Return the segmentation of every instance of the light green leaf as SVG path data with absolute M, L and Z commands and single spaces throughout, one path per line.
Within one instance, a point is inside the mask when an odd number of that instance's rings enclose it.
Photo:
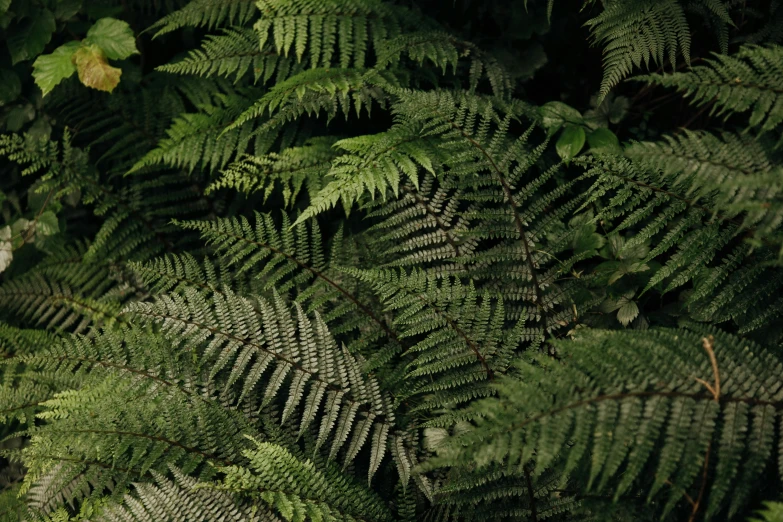
M 36 227 L 36 235 L 47 236 L 53 235 L 59 232 L 59 226 L 58 219 L 55 213 L 51 211 L 45 211 L 37 218 Z
M 89 30 L 84 40 L 84 44 L 98 46 L 108 59 L 117 60 L 124 59 L 139 52 L 136 47 L 135 38 L 132 30 L 127 22 L 111 18 L 103 18 L 95 22 L 95 23 Z
M 58 0 L 54 9 L 54 13 L 57 20 L 68 20 L 77 14 L 78 14 L 82 7 L 82 0 Z
M 21 93 L 21 83 L 19 77 L 13 70 L 4 69 L 0 71 L 0 107 L 16 100 Z
M 36 84 L 41 89 L 43 97 L 52 91 L 54 87 L 64 80 L 72 76 L 76 69 L 73 59 L 75 53 L 80 47 L 80 42 L 74 41 L 63 45 L 55 49 L 53 53 L 39 56 L 33 64 L 33 76 Z
M 757 515 L 763 518 L 756 518 L 748 519 L 748 522 L 783 522 L 783 503 L 767 501 L 763 503 L 764 509 L 757 512 Z
M 585 143 L 585 130 L 581 127 L 568 124 L 562 133 L 556 144 L 556 150 L 558 155 L 563 159 L 566 164 L 580 152 Z
M 31 222 L 24 218 L 19 218 L 10 226 L 10 240 L 12 244 L 12 248 L 19 248 L 26 243 L 33 242 L 33 235 L 29 233 L 29 230 Z
M 588 144 L 593 152 L 620 153 L 622 152 L 618 139 L 612 131 L 606 128 L 597 128 L 590 133 L 587 137 Z
M 10 264 L 13 258 L 13 253 L 12 244 L 10 240 L 12 235 L 10 226 L 6 226 L 0 229 L 0 272 L 3 272 Z
M 112 92 L 114 88 L 118 85 L 122 71 L 109 65 L 105 55 L 101 49 L 94 45 L 87 45 L 79 48 L 74 55 L 75 64 L 80 80 L 85 86 L 108 92 Z
M 636 303 L 623 297 L 621 300 L 622 304 L 618 310 L 617 315 L 617 319 L 623 326 L 627 326 L 637 317 L 639 313 L 639 309 Z
M 541 123 L 547 129 L 550 136 L 556 132 L 559 128 L 565 124 L 580 124 L 584 121 L 582 115 L 575 109 L 562 102 L 556 101 L 547 103 L 539 108 L 539 113 L 541 117 Z
M 31 59 L 42 53 L 46 45 L 51 39 L 52 35 L 56 28 L 55 18 L 51 11 L 47 9 L 41 9 L 35 17 L 25 23 L 12 25 L 7 31 L 7 44 L 12 60 L 12 64 Z
M 13 0 L 0 0 L 0 15 L 2 15 L 6 13 L 9 9 L 11 5 L 12 1 Z
M 35 118 L 36 112 L 32 104 L 28 104 L 15 106 L 10 110 L 6 116 L 5 125 L 6 123 L 6 129 L 11 132 L 18 132 L 27 123 Z

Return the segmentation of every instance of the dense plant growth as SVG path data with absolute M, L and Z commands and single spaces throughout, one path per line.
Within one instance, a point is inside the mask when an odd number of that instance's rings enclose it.
M 501 521 L 783 520 L 783 285 L 783 8 L 778 0 L 396 0 L 0 0 L 0 215 L 0 519 L 11 521 Z

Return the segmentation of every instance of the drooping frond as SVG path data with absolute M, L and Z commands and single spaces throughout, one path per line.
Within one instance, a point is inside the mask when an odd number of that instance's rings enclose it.
M 297 304 L 295 317 L 276 293 L 272 302 L 261 299 L 251 300 L 237 296 L 226 289 L 208 299 L 196 290 L 187 289 L 182 296 L 174 294 L 160 296 L 153 304 L 137 303 L 129 306 L 128 311 L 144 321 L 159 324 L 165 336 L 182 349 L 196 353 L 210 366 L 210 379 L 224 372 L 225 393 L 234 387 L 241 399 L 257 397 L 259 403 L 267 404 L 276 399 L 284 404 L 281 418 L 283 423 L 295 414 L 300 436 L 311 430 L 317 432 L 316 450 L 330 440 L 329 457 L 333 458 L 345 447 L 344 462 L 349 464 L 367 442 L 372 431 L 372 452 L 380 460 L 386 451 L 386 434 L 395 419 L 389 398 L 381 392 L 376 380 L 363 372 L 360 361 L 336 344 L 319 314 L 312 322 Z M 286 389 L 285 400 L 277 398 Z M 370 478 L 378 469 L 370 467 Z
M 678 136 L 665 136 L 663 142 L 644 142 L 631 144 L 625 151 L 627 156 L 661 171 L 682 194 L 695 202 L 705 196 L 711 203 L 710 208 L 724 220 L 737 218 L 741 221 L 740 230 L 753 229 L 753 235 L 760 240 L 780 242 L 779 230 L 783 221 L 783 189 L 779 182 L 783 173 L 777 166 L 771 144 L 747 136 L 724 133 L 720 138 L 707 132 L 695 132 L 686 130 Z
M 300 223 L 341 203 L 348 213 L 356 202 L 366 195 L 374 197 L 378 192 L 384 199 L 389 188 L 397 195 L 403 177 L 417 186 L 421 171 L 435 174 L 433 164 L 443 163 L 435 143 L 427 140 L 426 132 L 418 122 L 410 124 L 398 124 L 386 132 L 374 135 L 344 139 L 335 143 L 334 147 L 345 151 L 332 161 L 331 167 L 327 174 L 329 181 L 320 191 L 313 195 L 309 206 L 298 219 Z
M 273 42 L 278 53 L 287 56 L 293 50 L 298 62 L 308 55 L 311 68 L 348 67 L 352 66 L 359 69 L 366 67 L 366 57 L 368 53 L 377 53 L 384 49 L 387 40 L 396 37 L 404 27 L 424 26 L 426 22 L 404 7 L 386 3 L 379 0 L 335 0 L 328 2 L 313 2 L 306 0 L 259 0 L 259 9 L 262 15 L 253 28 L 259 33 L 262 48 L 267 41 Z M 340 52 L 335 56 L 335 47 Z
M 691 36 L 684 9 L 679 0 L 615 0 L 605 3 L 603 12 L 588 21 L 586 25 L 590 28 L 593 40 L 604 47 L 604 76 L 600 89 L 600 94 L 603 98 L 612 88 L 629 75 L 635 67 L 649 67 L 651 63 L 663 66 L 668 62 L 674 67 L 679 54 L 688 64 L 690 60 Z M 731 23 L 728 13 L 722 3 L 709 0 L 701 0 L 709 10 L 718 9 L 717 14 L 724 25 Z
M 250 274 L 261 281 L 266 289 L 274 288 L 279 292 L 295 291 L 296 299 L 310 310 L 323 310 L 325 320 L 333 331 L 345 332 L 356 331 L 360 336 L 348 344 L 352 352 L 366 350 L 369 343 L 380 338 L 386 339 L 389 345 L 383 352 L 399 353 L 400 345 L 397 334 L 387 321 L 362 294 L 366 294 L 367 289 L 335 268 L 353 266 L 348 242 L 336 237 L 327 257 L 322 241 L 320 227 L 313 221 L 291 226 L 288 216 L 284 214 L 281 225 L 276 225 L 271 216 L 256 214 L 255 224 L 244 218 L 224 219 L 211 222 L 185 222 L 180 225 L 185 228 L 198 231 L 227 266 L 235 268 L 239 274 Z
M 407 353 L 412 359 L 406 370 L 407 389 L 397 392 L 406 399 L 415 398 L 421 403 L 414 409 L 428 411 L 454 405 L 486 394 L 486 382 L 497 372 L 504 372 L 511 356 L 517 348 L 522 338 L 522 325 L 506 330 L 503 302 L 486 293 L 482 295 L 472 285 L 464 285 L 457 279 L 431 277 L 422 271 L 407 272 L 403 270 L 360 271 L 351 269 L 351 274 L 371 284 L 387 311 L 395 313 L 395 327 L 399 329 L 401 338 L 415 338 L 420 335 L 425 336 L 409 348 Z
M 664 514 L 688 502 L 703 502 L 705 518 L 733 516 L 744 504 L 770 462 L 779 437 L 775 428 L 783 403 L 779 382 L 783 371 L 783 364 L 765 349 L 726 334 L 702 335 L 682 330 L 659 330 L 640 332 L 584 331 L 575 340 L 558 342 L 567 362 L 561 364 L 538 356 L 519 364 L 519 377 L 497 380 L 498 397 L 477 402 L 474 409 L 479 416 L 474 426 L 441 447 L 437 464 L 485 468 L 495 462 L 519 469 L 532 460 L 537 472 L 561 460 L 567 473 L 584 482 L 588 490 L 609 490 L 618 497 L 639 486 L 652 498 L 665 502 Z
M 254 506 L 240 505 L 229 493 L 205 486 L 172 466 L 171 470 L 174 480 L 169 480 L 163 475 L 156 472 L 150 472 L 155 480 L 155 484 L 142 482 L 134 484 L 135 494 L 126 494 L 120 506 L 108 506 L 100 516 L 96 518 L 96 522 L 189 522 L 200 519 L 213 520 L 224 520 L 228 522 L 280 522 L 271 510 Z
M 298 459 L 284 448 L 274 444 L 255 441 L 255 447 L 244 452 L 249 465 L 217 468 L 225 476 L 217 485 L 217 489 L 240 493 L 266 505 L 283 520 L 291 522 L 303 520 L 343 520 L 347 522 L 381 522 L 393 520 L 387 508 L 382 501 L 365 487 L 352 481 L 333 469 L 317 467 L 312 461 Z
M 437 181 L 430 175 L 425 175 L 418 189 L 410 183 L 400 184 L 400 197 L 392 201 L 378 199 L 368 206 L 371 211 L 367 218 L 380 221 L 367 230 L 374 249 L 384 253 L 384 264 L 392 266 L 419 266 L 431 264 L 438 267 L 442 261 L 444 273 L 461 270 L 451 264 L 454 260 L 468 257 L 475 251 L 477 240 L 469 236 L 470 220 L 462 211 L 461 191 L 436 186 Z
M 166 132 L 166 137 L 160 140 L 156 148 L 150 151 L 136 162 L 131 169 L 131 173 L 153 166 L 163 166 L 191 171 L 197 168 L 201 168 L 207 171 L 218 171 L 245 153 L 262 154 L 266 152 L 276 136 L 268 133 L 259 132 L 255 125 L 233 125 L 227 129 L 235 120 L 252 102 L 251 92 L 223 96 L 213 104 L 200 106 L 198 112 L 184 113 L 177 117 Z
M 426 61 L 439 68 L 444 75 L 449 67 L 456 76 L 458 66 L 461 58 L 469 58 L 468 77 L 470 90 L 475 91 L 482 79 L 486 78 L 497 96 L 504 96 L 511 88 L 511 82 L 507 72 L 495 59 L 483 52 L 475 45 L 469 42 L 457 39 L 447 33 L 439 31 L 421 32 L 400 35 L 385 42 L 379 53 L 376 68 L 386 67 L 398 64 L 404 54 L 420 66 Z
M 341 111 L 347 118 L 353 111 L 359 117 L 363 109 L 370 116 L 373 103 L 385 107 L 387 96 L 383 87 L 389 85 L 396 86 L 396 79 L 388 72 L 358 69 L 318 68 L 303 71 L 272 87 L 268 92 L 238 116 L 226 130 L 230 131 L 254 119 L 267 115 L 269 119 L 262 128 L 274 127 L 307 115 L 318 116 L 323 112 L 329 121 Z
M 256 0 L 192 0 L 186 6 L 165 16 L 152 25 L 148 30 L 154 30 L 156 37 L 172 32 L 184 27 L 205 27 L 209 29 L 221 26 L 232 25 L 243 25 L 250 21 L 256 12 Z
M 728 116 L 734 113 L 744 113 L 751 111 L 749 123 L 763 132 L 774 130 L 783 120 L 783 85 L 780 80 L 783 75 L 783 47 L 775 45 L 766 47 L 751 45 L 745 45 L 732 55 L 724 55 L 716 54 L 703 65 L 694 66 L 690 71 L 667 74 L 655 74 L 637 77 L 638 79 L 667 87 L 673 87 L 682 92 L 691 102 L 699 106 L 713 104 L 712 113 Z
M 778 294 L 781 282 L 776 270 L 769 265 L 779 254 L 779 246 L 744 241 L 738 221 L 723 219 L 719 206 L 715 205 L 714 191 L 694 202 L 688 194 L 690 177 L 682 178 L 679 169 L 663 174 L 642 164 L 632 163 L 626 159 L 608 158 L 586 161 L 589 166 L 586 176 L 595 178 L 595 182 L 589 191 L 585 206 L 600 202 L 602 207 L 595 220 L 602 220 L 606 230 L 621 234 L 634 230 L 633 236 L 622 244 L 621 253 L 629 253 L 650 243 L 640 256 L 642 284 L 632 291 L 638 296 L 653 289 L 667 293 L 691 284 L 694 290 L 684 296 L 683 304 L 700 319 L 715 322 L 734 321 L 744 329 L 751 331 L 761 328 L 758 318 L 777 316 L 781 313 Z M 753 259 L 760 263 L 742 266 L 745 259 Z M 650 262 L 658 261 L 655 269 L 650 269 Z M 708 167 L 719 170 L 719 164 Z M 724 171 L 734 164 L 729 162 Z
M 274 78 L 274 83 L 280 83 L 288 77 L 301 71 L 302 67 L 289 58 L 280 55 L 268 46 L 260 48 L 257 35 L 252 29 L 225 29 L 223 34 L 207 36 L 200 49 L 192 50 L 185 59 L 158 67 L 160 71 L 177 74 L 227 78 L 237 83 L 245 77 L 248 73 L 252 73 L 253 83 L 265 84 Z
M 39 263 L 31 270 L 0 285 L 0 312 L 14 316 L 24 324 L 36 327 L 81 332 L 94 325 L 111 324 L 116 320 L 125 296 L 129 293 L 128 286 L 112 279 L 108 263 L 85 259 L 89 246 L 82 244 L 57 246 Z
M 238 411 L 224 407 L 217 393 L 205 388 L 201 392 L 196 370 L 187 358 L 181 358 L 163 338 L 134 328 L 96 334 L 92 340 L 82 337 L 67 337 L 47 348 L 19 359 L 34 373 L 78 377 L 79 385 L 58 392 L 42 404 L 37 417 L 45 422 L 27 429 L 30 444 L 21 451 L 28 470 L 23 491 L 43 488 L 42 501 L 53 502 L 57 495 L 65 495 L 64 502 L 80 498 L 107 487 L 121 495 L 126 484 L 143 478 L 152 470 L 165 473 L 168 465 L 176 465 L 190 473 L 197 472 L 207 478 L 213 473 L 206 462 L 236 463 L 244 443 L 243 433 L 257 433 L 250 420 Z
M 247 155 L 229 165 L 221 173 L 221 177 L 210 185 L 208 191 L 229 188 L 244 193 L 262 192 L 265 200 L 275 191 L 280 191 L 287 206 L 293 205 L 302 188 L 312 197 L 321 189 L 332 162 L 340 153 L 334 146 L 338 140 L 333 137 L 310 138 L 300 146 L 286 148 L 281 153 L 271 152 L 262 156 Z

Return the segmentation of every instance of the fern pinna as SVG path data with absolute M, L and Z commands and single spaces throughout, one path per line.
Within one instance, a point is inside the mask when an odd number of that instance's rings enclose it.
M 107 0 L 97 3 L 56 0 L 0 0 L 0 35 L 8 51 L 0 61 L 0 517 L 10 521 L 517 521 L 781 520 L 780 414 L 783 410 L 783 167 L 780 130 L 783 111 L 783 11 L 776 1 L 694 0 L 587 0 L 577 8 L 551 0 L 506 1 L 268 0 Z

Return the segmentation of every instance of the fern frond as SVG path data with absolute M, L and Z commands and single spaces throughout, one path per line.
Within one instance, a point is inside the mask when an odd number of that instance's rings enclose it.
M 310 138 L 300 146 L 288 147 L 279 153 L 271 152 L 262 156 L 247 155 L 231 164 L 221 172 L 221 177 L 208 187 L 209 191 L 228 188 L 245 193 L 262 192 L 265 200 L 275 191 L 281 191 L 287 207 L 293 205 L 303 186 L 311 197 L 321 189 L 332 161 L 341 153 L 333 147 L 338 140 L 333 137 Z
M 333 146 L 345 152 L 333 160 L 328 175 L 329 182 L 318 192 L 312 198 L 309 206 L 298 219 L 297 223 L 302 222 L 341 203 L 348 213 L 354 203 L 367 194 L 374 197 L 377 191 L 383 199 L 390 188 L 397 196 L 400 183 L 404 177 L 417 186 L 420 169 L 435 175 L 435 166 L 444 161 L 434 142 L 428 141 L 425 130 L 416 121 L 413 124 L 398 124 L 386 132 L 373 135 L 344 139 L 337 142 Z
M 236 268 L 239 274 L 248 273 L 262 281 L 267 290 L 273 288 L 280 292 L 297 290 L 296 299 L 310 310 L 325 310 L 324 318 L 333 330 L 341 332 L 359 331 L 359 337 L 355 342 L 358 346 L 349 343 L 352 353 L 356 350 L 365 350 L 371 341 L 386 337 L 393 353 L 399 353 L 400 345 L 398 335 L 377 310 L 361 296 L 367 290 L 337 270 L 337 266 L 351 266 L 350 262 L 343 262 L 348 244 L 338 236 L 332 246 L 331 253 L 327 258 L 322 242 L 320 229 L 314 221 L 291 226 L 289 218 L 284 214 L 281 226 L 276 225 L 271 216 L 256 214 L 255 225 L 245 218 L 223 219 L 212 222 L 191 222 L 179 223 L 183 228 L 198 231 L 227 266 Z
M 640 332 L 584 331 L 573 341 L 559 341 L 560 353 L 567 354 L 568 364 L 554 363 L 537 355 L 519 366 L 519 378 L 501 378 L 496 386 L 500 397 L 477 402 L 475 411 L 480 415 L 474 427 L 440 447 L 440 455 L 432 464 L 485 468 L 493 463 L 518 467 L 534 458 L 537 471 L 562 458 L 566 471 L 583 480 L 589 490 L 610 490 L 618 497 L 640 484 L 652 497 L 665 502 L 664 516 L 687 498 L 700 498 L 699 489 L 704 488 L 704 517 L 731 517 L 744 505 L 751 490 L 775 457 L 776 423 L 783 404 L 780 387 L 767 384 L 780 380 L 783 364 L 766 350 L 727 334 L 702 335 L 682 330 L 659 329 Z M 711 475 L 704 475 L 704 467 L 710 468 Z M 727 496 L 731 484 L 735 486 Z
M 405 26 L 423 25 L 424 21 L 405 8 L 377 0 L 338 0 L 314 3 L 306 0 L 260 0 L 258 4 L 262 15 L 254 26 L 259 35 L 262 48 L 267 41 L 273 41 L 278 53 L 288 57 L 292 50 L 300 63 L 307 53 L 312 68 L 347 67 L 366 68 L 366 56 L 373 51 L 377 53 L 384 48 L 386 41 L 398 35 Z M 334 56 L 335 46 L 339 51 L 339 56 Z
M 351 522 L 389 521 L 393 520 L 387 508 L 380 499 L 366 488 L 354 483 L 348 478 L 332 470 L 318 469 L 312 461 L 298 459 L 284 448 L 273 444 L 255 441 L 255 448 L 244 451 L 248 462 L 247 467 L 221 467 L 217 469 L 226 476 L 215 486 L 220 490 L 238 492 L 262 502 L 286 521 L 313 520 L 343 520 Z
M 187 522 L 200 519 L 215 520 L 225 520 L 229 522 L 258 522 L 262 521 L 281 522 L 272 511 L 258 506 L 244 506 L 237 502 L 229 493 L 206 487 L 201 483 L 174 467 L 170 467 L 173 481 L 156 472 L 150 472 L 156 483 L 134 483 L 135 494 L 125 494 L 121 505 L 107 507 L 104 513 L 96 518 L 96 522 L 148 522 L 152 521 Z
M 165 336 L 185 350 L 197 353 L 210 365 L 210 379 L 222 372 L 226 373 L 226 386 L 241 390 L 240 401 L 249 396 L 257 396 L 264 405 L 277 398 L 285 384 L 288 391 L 281 417 L 283 422 L 296 412 L 301 436 L 318 420 L 316 449 L 331 440 L 329 455 L 332 459 L 350 439 L 345 459 L 347 465 L 367 442 L 369 433 L 387 431 L 394 418 L 390 400 L 382 394 L 376 381 L 362 372 L 361 363 L 344 349 L 340 351 L 319 314 L 312 323 L 297 304 L 295 319 L 277 293 L 271 303 L 259 298 L 256 304 L 225 289 L 222 294 L 214 294 L 210 302 L 197 291 L 189 289 L 181 296 L 174 294 L 159 297 L 154 304 L 134 303 L 127 310 L 143 320 L 159 324 Z M 374 445 L 372 451 L 383 455 L 386 446 Z M 201 348 L 208 339 L 208 343 L 202 353 Z
M 654 245 L 639 261 L 646 264 L 657 259 L 663 266 L 646 274 L 643 293 L 655 288 L 664 293 L 692 285 L 694 291 L 683 296 L 686 305 L 700 318 L 711 316 L 721 309 L 721 321 L 730 320 L 733 316 L 742 317 L 742 324 L 750 324 L 763 309 L 777 315 L 775 292 L 779 283 L 773 269 L 768 266 L 778 255 L 778 249 L 767 245 L 743 244 L 738 222 L 723 220 L 712 193 L 695 203 L 686 193 L 690 186 L 688 177 L 685 184 L 679 183 L 679 169 L 667 175 L 623 159 L 605 158 L 585 161 L 590 167 L 585 176 L 597 177 L 585 200 L 585 206 L 598 202 L 602 207 L 596 218 L 604 221 L 604 228 L 618 232 L 631 229 L 635 231 L 632 238 L 622 247 L 628 252 L 646 243 Z M 748 297 L 755 292 L 756 298 L 750 300 L 754 306 L 742 306 L 732 299 L 741 295 Z M 742 267 L 743 260 L 753 259 L 752 267 Z
M 547 148 L 546 140 L 534 146 L 530 142 L 536 126 L 532 126 L 518 138 L 509 134 L 509 128 L 531 112 L 528 106 L 518 102 L 509 103 L 470 95 L 455 95 L 441 92 L 406 92 L 393 107 L 398 118 L 422 124 L 426 137 L 435 142 L 448 173 L 443 186 L 463 191 L 462 200 L 469 211 L 462 214 L 474 223 L 466 238 L 484 241 L 487 246 L 479 255 L 470 255 L 466 275 L 504 298 L 512 319 L 527 317 L 530 339 L 537 338 L 535 322 L 540 322 L 544 332 L 569 321 L 570 314 L 564 314 L 563 307 L 571 308 L 572 301 L 567 290 L 554 284 L 568 268 L 566 264 L 548 268 L 553 256 L 536 245 L 548 235 L 560 236 L 559 241 L 564 244 L 567 235 L 559 228 L 562 221 L 574 208 L 576 201 L 565 199 L 571 183 L 556 186 L 550 182 L 558 170 L 558 164 L 540 172 L 536 164 Z M 555 251 L 564 248 L 554 241 L 547 247 Z
M 396 86 L 396 80 L 389 72 L 355 69 L 320 68 L 303 71 L 272 87 L 270 91 L 239 115 L 225 130 L 230 131 L 268 113 L 269 121 L 265 122 L 262 129 L 278 126 L 306 115 L 319 116 L 323 111 L 329 121 L 341 112 L 348 118 L 352 111 L 359 117 L 363 108 L 370 115 L 373 103 L 384 108 L 387 96 L 383 89 L 387 85 Z
M 603 12 L 586 23 L 595 42 L 604 46 L 604 75 L 599 92 L 602 99 L 612 88 L 631 73 L 634 67 L 649 66 L 651 62 L 663 66 L 668 60 L 674 68 L 678 54 L 682 55 L 687 64 L 690 59 L 691 36 L 683 8 L 678 0 L 643 0 L 637 1 L 615 0 L 606 4 Z
M 152 470 L 164 473 L 170 464 L 177 465 L 190 473 L 197 472 L 206 478 L 212 474 L 206 461 L 237 463 L 241 458 L 240 451 L 244 444 L 241 434 L 257 432 L 248 418 L 239 412 L 222 406 L 223 400 L 207 388 L 200 390 L 196 370 L 159 336 L 133 329 L 122 329 L 94 335 L 93 339 L 75 336 L 64 338 L 49 348 L 19 359 L 34 373 L 79 377 L 80 382 L 76 387 L 56 393 L 44 403 L 37 417 L 44 422 L 26 430 L 31 442 L 21 453 L 28 470 L 22 492 L 43 486 L 48 491 L 42 496 L 52 502 L 57 494 L 63 494 L 65 503 L 108 487 L 120 495 L 129 482 L 142 479 Z
M 122 301 L 119 296 L 111 292 L 101 293 L 102 288 L 82 294 L 79 287 L 74 287 L 56 277 L 48 277 L 45 272 L 34 271 L 10 280 L 0 286 L 0 309 L 15 316 L 25 324 L 37 327 L 78 332 L 82 332 L 92 325 L 111 324 L 117 320 Z M 67 274 L 79 278 L 91 268 L 77 262 Z M 105 267 L 100 267 L 101 271 L 105 273 Z
M 755 518 L 749 519 L 749 522 L 778 522 L 783 520 L 783 504 L 779 502 L 768 502 L 764 502 L 764 509 L 758 511 L 758 515 L 764 518 Z
M 269 47 L 259 48 L 258 38 L 255 32 L 250 29 L 225 29 L 222 34 L 207 36 L 200 49 L 192 50 L 183 60 L 158 67 L 157 70 L 174 74 L 193 75 L 208 77 L 233 78 L 235 84 L 252 72 L 253 82 L 265 84 L 274 78 L 276 85 L 290 76 L 301 72 L 302 68 L 290 59 L 282 56 Z
M 694 201 L 706 196 L 710 200 L 713 211 L 721 214 L 721 219 L 733 219 L 737 216 L 741 221 L 740 230 L 752 228 L 755 238 L 774 240 L 783 220 L 783 204 L 781 200 L 780 171 L 770 144 L 746 136 L 723 133 L 720 138 L 704 131 L 698 132 L 685 130 L 678 136 L 664 136 L 665 141 L 656 143 L 645 142 L 632 144 L 626 148 L 626 156 L 661 171 L 682 194 Z
M 425 336 L 410 347 L 407 353 L 413 358 L 406 371 L 409 389 L 397 394 L 407 399 L 418 396 L 422 404 L 414 408 L 426 411 L 456 404 L 485 394 L 484 385 L 496 372 L 504 372 L 511 355 L 517 348 L 521 340 L 522 324 L 508 330 L 504 329 L 505 314 L 502 300 L 495 300 L 488 294 L 480 295 L 472 285 L 464 285 L 457 279 L 433 277 L 418 269 L 408 273 L 403 270 L 350 270 L 349 273 L 371 285 L 388 312 L 395 312 L 395 326 L 399 329 L 401 338 Z
M 385 42 L 379 53 L 375 68 L 384 68 L 398 64 L 404 54 L 420 66 L 426 61 L 441 69 L 442 74 L 446 74 L 448 67 L 455 75 L 461 58 L 469 58 L 470 62 L 468 75 L 470 91 L 475 91 L 483 77 L 488 80 L 495 95 L 502 97 L 511 90 L 511 82 L 509 74 L 495 59 L 483 52 L 475 45 L 469 42 L 458 39 L 447 33 L 437 31 L 403 34 Z
M 154 38 L 177 30 L 184 27 L 205 27 L 209 29 L 222 26 L 240 26 L 249 22 L 256 13 L 256 0 L 192 0 L 186 6 L 163 17 L 146 30 L 155 30 Z
M 556 470 L 549 470 L 535 477 L 529 467 L 517 470 L 508 470 L 498 466 L 493 469 L 482 469 L 473 471 L 461 470 L 452 470 L 448 477 L 448 481 L 438 491 L 437 503 L 440 516 L 469 521 L 520 519 L 525 520 L 535 517 L 540 520 L 564 521 L 569 520 L 592 520 L 587 517 L 583 519 L 578 517 L 583 501 L 565 493 L 569 488 L 568 479 Z M 608 517 L 605 505 L 600 517 Z
M 707 65 L 697 65 L 687 72 L 677 72 L 665 75 L 657 74 L 636 77 L 640 80 L 666 87 L 673 87 L 684 94 L 695 105 L 702 106 L 713 103 L 712 113 L 728 117 L 732 114 L 750 112 L 749 124 L 763 132 L 774 130 L 783 120 L 783 84 L 780 80 L 783 76 L 783 47 L 775 45 L 766 47 L 751 45 L 745 45 L 731 56 L 715 54 L 712 59 L 706 60 Z
M 436 265 L 440 260 L 444 262 L 443 273 L 459 271 L 448 262 L 458 258 L 468 258 L 476 249 L 477 239 L 469 237 L 470 221 L 462 211 L 461 191 L 437 186 L 434 176 L 426 175 L 418 188 L 409 183 L 400 185 L 400 197 L 392 201 L 377 200 L 368 205 L 368 219 L 381 220 L 366 231 L 373 248 L 384 253 L 384 264 L 390 266 L 411 266 Z
M 252 102 L 250 96 L 235 93 L 224 97 L 214 105 L 201 105 L 199 112 L 185 113 L 176 118 L 166 133 L 166 137 L 158 142 L 157 147 L 134 164 L 128 173 L 133 173 L 151 166 L 161 165 L 185 170 L 192 172 L 198 167 L 208 171 L 220 170 L 233 160 L 247 152 L 259 155 L 265 153 L 276 136 L 270 136 L 269 133 L 258 132 L 254 125 L 232 125 L 238 115 L 242 114 Z

